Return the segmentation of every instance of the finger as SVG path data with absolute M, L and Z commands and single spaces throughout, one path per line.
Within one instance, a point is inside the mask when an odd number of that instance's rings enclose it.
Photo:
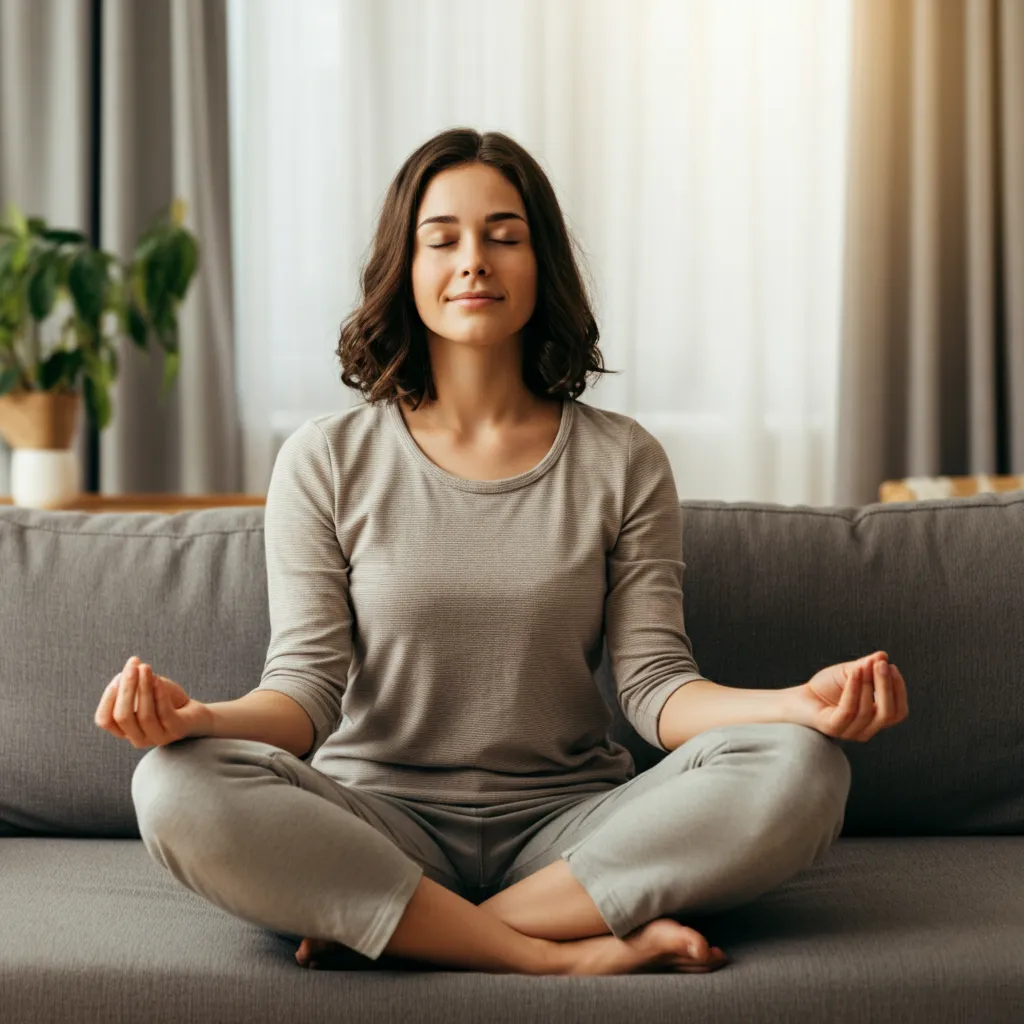
M 864 684 L 860 692 L 860 711 L 858 718 L 863 718 L 862 726 L 871 724 L 874 719 L 874 662 L 863 669 L 864 677 Z
M 878 652 L 870 654 L 842 664 L 845 671 L 845 676 L 848 680 L 856 669 L 865 669 L 871 674 L 873 661 L 878 657 Z
M 173 720 L 175 712 L 168 690 L 163 684 L 164 677 L 158 675 L 154 689 L 154 697 L 157 717 L 168 738 L 171 734 L 170 724 Z
M 907 695 L 905 682 L 899 669 L 893 664 L 890 669 L 894 678 L 894 700 L 899 721 L 906 718 L 909 712 Z
M 839 705 L 840 713 L 838 717 L 839 735 L 843 735 L 856 716 L 860 701 L 861 675 L 858 665 L 854 663 L 851 669 L 849 677 L 843 689 L 843 693 Z
M 862 732 L 871 725 L 875 717 L 874 692 L 874 672 L 869 668 L 865 667 L 861 669 L 862 679 L 859 708 L 851 730 L 854 737 L 859 738 Z
M 880 661 L 888 661 L 887 653 L 883 651 L 877 651 L 860 659 L 860 664 L 870 673 L 874 673 L 874 665 Z
M 858 735 L 858 739 L 863 742 L 870 740 L 880 731 L 895 723 L 893 705 L 892 685 L 886 661 L 879 659 L 873 665 L 874 711 L 872 720 Z
M 877 661 L 875 667 L 875 693 L 876 721 L 880 729 L 893 723 L 895 719 L 895 709 L 892 674 L 886 661 Z
M 151 667 L 147 664 L 142 664 L 139 668 L 139 678 L 138 701 L 136 716 L 147 742 L 153 745 L 159 745 L 167 742 L 168 738 L 164 729 L 156 714 L 153 690 L 153 681 Z
M 128 662 L 122 674 L 122 679 L 114 709 L 114 718 L 128 739 L 139 745 L 145 745 L 147 741 L 136 719 L 135 703 L 138 687 L 138 659 L 133 656 Z
M 111 681 L 105 689 L 100 699 L 94 719 L 95 723 L 118 738 L 125 738 L 123 732 L 113 718 L 114 703 L 116 699 L 122 675 L 118 673 Z
M 125 672 L 132 664 L 138 665 L 140 659 L 136 656 L 131 656 L 126 662 L 124 667 L 108 685 L 104 692 L 94 720 L 102 727 L 118 738 L 128 738 L 116 721 L 114 717 L 115 704 L 120 692 Z

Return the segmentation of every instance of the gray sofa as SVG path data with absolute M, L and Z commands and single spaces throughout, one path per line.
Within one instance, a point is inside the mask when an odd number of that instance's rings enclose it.
M 207 702 L 241 696 L 260 679 L 269 636 L 261 507 L 211 509 L 177 514 L 95 514 L 0 507 L 0 1019 L 4 1022 L 303 1022 L 778 1021 L 1024 1022 L 1024 494 L 1014 493 L 846 509 L 684 501 L 685 617 L 702 672 L 725 685 L 772 688 L 793 685 L 824 665 L 884 648 L 907 679 L 911 717 L 864 744 L 841 741 L 852 766 L 852 785 L 842 834 L 822 861 L 751 904 L 707 918 L 680 916 L 726 950 L 733 962 L 715 973 L 566 978 L 464 972 L 356 955 L 348 971 L 307 971 L 294 962 L 295 942 L 224 912 L 180 885 L 149 856 L 139 837 L 130 789 L 133 768 L 145 753 L 97 728 L 92 719 L 102 689 L 133 652 Z M 630 746 L 640 771 L 663 756 L 632 732 L 613 704 L 615 736 Z M 605 662 L 595 677 L 606 695 L 612 692 Z

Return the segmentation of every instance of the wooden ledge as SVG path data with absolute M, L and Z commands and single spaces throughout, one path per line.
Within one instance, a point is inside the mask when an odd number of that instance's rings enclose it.
M 152 512 L 170 514 L 182 511 L 234 506 L 265 506 L 266 495 L 234 494 L 182 495 L 162 493 L 145 493 L 112 495 L 84 493 L 52 510 L 56 511 L 107 512 Z M 13 499 L 8 495 L 0 495 L 0 505 L 13 506 Z

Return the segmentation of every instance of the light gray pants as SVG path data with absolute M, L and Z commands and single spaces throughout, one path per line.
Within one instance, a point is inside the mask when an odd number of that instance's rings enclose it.
M 561 857 L 593 900 L 612 934 L 621 938 L 656 916 L 712 913 L 745 903 L 772 889 L 823 857 L 842 829 L 851 776 L 848 758 L 835 740 L 803 725 L 757 723 L 711 729 L 693 737 L 649 769 L 611 790 L 524 799 L 492 807 L 401 799 L 340 784 L 286 751 L 263 742 L 207 737 L 191 738 L 150 750 L 137 765 L 130 785 L 141 835 L 150 854 L 182 884 L 230 913 L 296 941 L 306 936 L 335 940 L 374 960 L 382 954 L 423 874 L 477 904 Z

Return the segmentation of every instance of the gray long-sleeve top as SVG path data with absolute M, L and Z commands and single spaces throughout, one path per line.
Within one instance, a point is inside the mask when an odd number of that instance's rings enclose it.
M 635 773 L 630 753 L 609 738 L 610 715 L 594 679 L 605 635 L 620 707 L 642 737 L 661 750 L 656 723 L 665 700 L 682 684 L 701 677 L 684 626 L 681 512 L 670 463 L 659 441 L 631 417 L 567 399 L 554 445 L 535 468 L 510 478 L 485 481 L 463 479 L 440 468 L 418 447 L 394 402 L 368 403 L 308 420 L 287 438 L 276 458 L 265 505 L 265 542 L 271 637 L 260 686 L 290 695 L 307 711 L 315 730 L 313 746 L 303 759 L 342 783 L 398 796 L 482 805 L 561 791 L 594 791 L 621 783 Z

